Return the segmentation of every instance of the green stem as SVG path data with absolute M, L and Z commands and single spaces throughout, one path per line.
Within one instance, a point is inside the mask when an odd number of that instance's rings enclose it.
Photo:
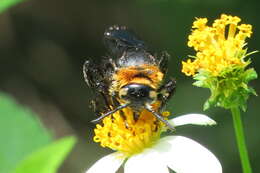
M 252 173 L 252 169 L 251 168 L 249 159 L 246 145 L 245 140 L 243 127 L 240 114 L 240 111 L 238 107 L 233 107 L 235 108 L 231 108 L 232 115 L 233 119 L 234 126 L 236 138 L 239 151 L 241 162 L 243 170 L 243 173 Z

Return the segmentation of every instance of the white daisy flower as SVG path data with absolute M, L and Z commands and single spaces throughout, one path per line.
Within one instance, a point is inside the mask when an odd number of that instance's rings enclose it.
M 108 117 L 103 120 L 103 125 L 96 125 L 94 141 L 100 142 L 102 147 L 108 147 L 117 151 L 100 159 L 85 172 L 88 173 L 103 173 L 104 171 L 107 173 L 115 173 L 124 164 L 124 173 L 142 173 L 146 172 L 151 173 L 169 173 L 169 169 L 170 169 L 178 173 L 222 173 L 222 168 L 220 163 L 216 157 L 209 150 L 198 143 L 186 137 L 180 136 L 169 136 L 161 138 L 160 137 L 161 132 L 165 131 L 164 125 L 156 120 L 149 112 L 143 112 L 137 121 L 133 120 L 131 110 L 126 108 L 124 111 L 125 115 L 130 115 L 123 118 L 118 113 L 112 114 L 113 118 Z M 216 125 L 215 121 L 204 115 L 200 114 L 188 114 L 169 120 L 168 121 L 175 127 L 188 124 L 201 125 Z M 163 112 L 164 116 L 168 116 L 168 112 Z

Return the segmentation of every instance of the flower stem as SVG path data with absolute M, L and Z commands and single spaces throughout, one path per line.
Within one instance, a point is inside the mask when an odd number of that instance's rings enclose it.
M 233 119 L 234 126 L 236 138 L 239 151 L 241 161 L 243 172 L 244 173 L 252 173 L 252 169 L 251 168 L 249 159 L 246 145 L 245 140 L 243 127 L 240 114 L 240 111 L 238 107 L 233 107 L 235 108 L 231 108 L 232 115 Z

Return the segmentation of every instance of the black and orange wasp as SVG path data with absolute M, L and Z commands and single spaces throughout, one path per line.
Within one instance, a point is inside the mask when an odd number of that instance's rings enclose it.
M 111 54 L 107 57 L 105 57 L 98 63 L 94 63 L 92 59 L 86 60 L 83 67 L 83 72 L 85 80 L 89 87 L 93 89 L 96 96 L 91 102 L 94 112 L 100 115 L 97 119 L 93 120 L 92 122 L 96 123 L 100 121 L 104 118 L 124 108 L 128 107 L 132 109 L 134 113 L 134 119 L 138 119 L 141 111 L 147 110 L 153 114 L 158 120 L 162 122 L 171 129 L 174 130 L 174 127 L 166 120 L 165 120 L 161 114 L 162 110 L 175 91 L 176 83 L 174 79 L 170 79 L 168 82 L 164 82 L 167 71 L 167 64 L 169 56 L 168 52 L 163 52 L 158 55 L 151 53 L 145 43 L 135 35 L 136 34 L 124 26 L 115 25 L 108 28 L 104 33 L 104 44 Z M 159 106 L 152 106 L 155 104 Z

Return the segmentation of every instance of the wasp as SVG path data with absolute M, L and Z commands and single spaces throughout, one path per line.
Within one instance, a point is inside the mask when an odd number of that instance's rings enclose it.
M 134 119 L 138 119 L 141 111 L 147 110 L 153 114 L 157 119 L 157 120 L 162 122 L 171 129 L 174 130 L 174 128 L 168 121 L 164 119 L 161 113 L 167 102 L 172 96 L 176 87 L 176 83 L 174 79 L 165 82 L 165 78 L 167 71 L 167 63 L 170 55 L 166 52 L 163 52 L 159 54 L 153 54 L 142 40 L 133 32 L 126 27 L 115 25 L 105 30 L 103 39 L 105 47 L 107 48 L 110 54 L 98 62 L 94 62 L 94 59 L 87 59 L 83 66 L 83 72 L 85 80 L 88 86 L 94 90 L 95 95 L 95 99 L 90 102 L 95 112 L 101 116 L 91 122 L 97 123 L 104 118 L 118 111 L 127 107 L 131 108 L 134 113 Z M 160 105 L 154 108 L 154 104 Z

